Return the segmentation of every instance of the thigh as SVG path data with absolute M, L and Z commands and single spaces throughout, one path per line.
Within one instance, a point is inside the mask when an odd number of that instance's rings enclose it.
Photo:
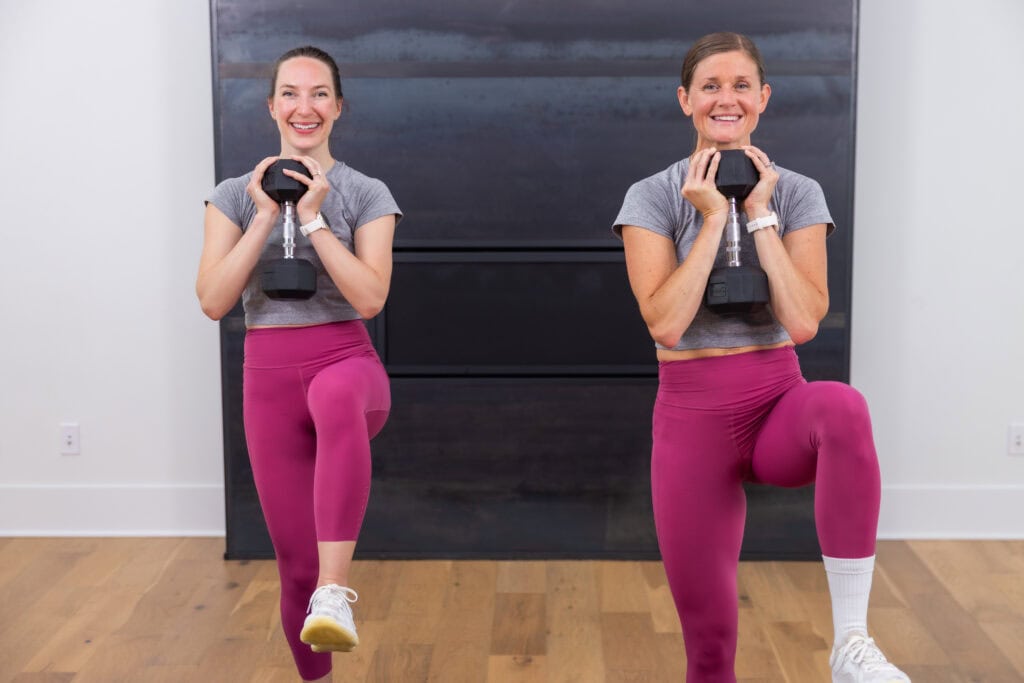
M 330 424 L 338 425 L 344 428 L 355 428 L 359 431 L 366 430 L 368 438 L 372 438 L 382 427 L 391 407 L 391 399 L 389 379 L 379 359 L 374 355 L 360 355 L 339 360 L 321 369 L 310 379 L 307 394 L 309 410 L 318 431 Z
M 791 388 L 780 397 L 770 412 L 757 436 L 752 459 L 752 474 L 758 482 L 787 487 L 803 486 L 814 482 L 818 466 L 819 451 L 828 433 L 849 428 L 860 428 L 852 422 L 854 417 L 865 403 L 859 393 L 848 385 L 839 382 L 820 381 L 800 384 Z
M 658 539 L 670 586 L 683 626 L 688 656 L 706 659 L 708 667 L 731 666 L 737 619 L 736 574 L 745 518 L 746 504 L 742 483 L 743 464 L 730 432 L 728 416 L 656 404 L 654 422 L 652 462 L 652 491 Z
M 300 373 L 296 368 L 245 370 L 243 385 L 243 414 L 247 446 L 256 486 L 264 516 L 279 562 L 294 558 L 309 561 L 310 550 L 315 561 L 316 543 L 312 499 L 316 445 L 313 424 L 305 404 Z

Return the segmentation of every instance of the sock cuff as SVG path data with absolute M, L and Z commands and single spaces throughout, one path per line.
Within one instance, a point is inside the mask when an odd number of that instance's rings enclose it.
M 874 555 L 864 558 L 834 558 L 822 555 L 826 572 L 837 574 L 868 574 L 872 573 L 874 569 L 875 559 Z

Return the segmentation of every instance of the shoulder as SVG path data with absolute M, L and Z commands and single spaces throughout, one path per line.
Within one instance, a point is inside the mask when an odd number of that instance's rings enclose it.
M 335 165 L 328 173 L 328 179 L 336 184 L 341 188 L 347 188 L 354 191 L 361 191 L 387 189 L 386 184 L 381 180 L 363 173 L 349 166 L 342 161 L 338 161 Z
M 642 192 L 657 192 L 672 191 L 675 195 L 682 186 L 682 180 L 685 176 L 689 160 L 683 159 L 656 173 L 634 183 L 630 189 Z
M 252 176 L 252 171 L 242 176 L 225 179 L 218 183 L 206 199 L 206 202 L 215 206 L 234 220 L 240 219 L 241 213 L 245 210 L 246 202 L 252 202 L 247 192 L 246 188 Z
M 774 196 L 783 224 L 787 230 L 797 229 L 809 225 L 823 223 L 827 225 L 827 234 L 831 234 L 835 228 L 822 187 L 818 181 L 810 177 L 791 170 L 776 166 L 779 177 Z
M 794 194 L 801 194 L 811 191 L 821 192 L 821 187 L 817 180 L 792 170 L 776 165 L 775 169 L 779 175 L 779 179 L 777 184 L 777 188 L 784 189 L 789 193 Z

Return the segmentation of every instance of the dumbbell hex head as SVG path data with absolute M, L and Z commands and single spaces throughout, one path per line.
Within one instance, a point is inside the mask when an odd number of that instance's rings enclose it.
M 705 295 L 705 303 L 709 309 L 719 314 L 750 313 L 765 305 L 770 299 L 769 285 L 766 273 L 760 267 L 739 265 L 716 268 L 710 274 Z
M 262 188 L 275 202 L 282 203 L 288 201 L 295 203 L 304 195 L 308 188 L 305 184 L 284 174 L 283 170 L 288 169 L 302 174 L 310 178 L 309 171 L 301 162 L 290 159 L 277 159 L 265 172 L 262 181 Z
M 759 180 L 760 176 L 752 160 L 740 149 L 728 149 L 720 151 L 721 156 L 715 179 L 717 189 L 727 197 L 734 197 L 740 202 L 747 197 Z
M 303 300 L 311 298 L 317 291 L 316 272 L 312 263 L 304 259 L 288 258 L 282 258 L 269 262 L 261 273 L 261 287 L 269 298 L 275 300 Z

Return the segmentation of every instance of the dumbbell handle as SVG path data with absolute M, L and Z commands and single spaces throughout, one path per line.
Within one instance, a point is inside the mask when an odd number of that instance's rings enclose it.
M 296 212 L 294 203 L 290 201 L 284 201 L 282 205 L 284 212 L 283 239 L 284 253 L 284 258 L 289 259 L 294 258 L 296 219 Z
M 741 266 L 740 253 L 741 226 L 737 206 L 737 202 L 735 197 L 729 196 L 729 212 L 725 231 L 726 247 L 727 265 L 731 267 Z

